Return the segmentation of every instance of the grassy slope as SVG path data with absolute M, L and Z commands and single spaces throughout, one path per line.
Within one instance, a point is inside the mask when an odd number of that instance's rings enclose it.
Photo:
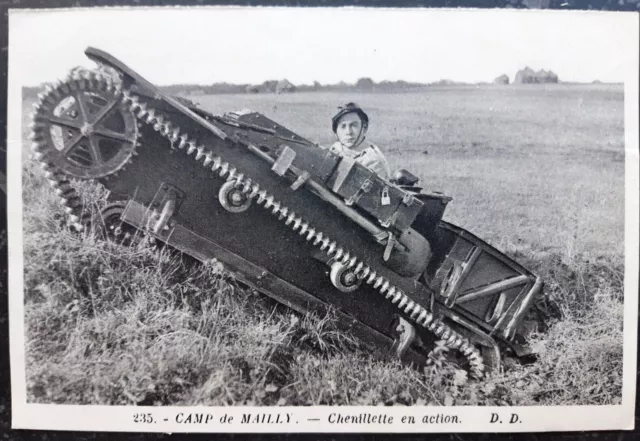
M 440 190 L 454 197 L 445 218 L 463 226 L 532 267 L 546 279 L 548 290 L 563 313 L 544 334 L 534 337 L 532 343 L 541 355 L 534 365 L 515 368 L 484 383 L 468 382 L 463 373 L 446 366 L 425 375 L 394 363 L 379 362 L 357 349 L 357 342 L 334 330 L 330 317 L 299 317 L 261 296 L 241 290 L 214 265 L 188 269 L 174 257 L 145 248 L 124 251 L 90 236 L 77 240 L 58 222 L 61 212 L 38 170 L 29 163 L 25 164 L 25 261 L 28 393 L 31 401 L 118 404 L 396 404 L 594 404 L 618 402 L 621 392 L 624 156 L 621 88 L 607 86 L 439 88 L 425 94 L 354 95 L 320 94 L 216 96 L 192 97 L 210 111 L 224 111 L 247 107 L 263 112 L 309 138 L 329 143 L 327 119 L 340 101 L 355 99 L 369 111 L 373 121 L 370 138 L 385 150 L 394 166 L 403 166 L 420 175 L 426 188 Z M 87 198 L 99 199 L 98 190 L 87 188 Z

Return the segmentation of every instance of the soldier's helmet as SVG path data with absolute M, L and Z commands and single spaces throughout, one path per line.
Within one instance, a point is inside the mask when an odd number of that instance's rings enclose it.
M 334 133 L 336 133 L 339 120 L 343 116 L 350 113 L 356 113 L 362 121 L 362 133 L 364 133 L 368 130 L 369 120 L 368 115 L 364 112 L 362 108 L 353 102 L 350 102 L 338 107 L 339 111 L 332 118 L 332 129 Z

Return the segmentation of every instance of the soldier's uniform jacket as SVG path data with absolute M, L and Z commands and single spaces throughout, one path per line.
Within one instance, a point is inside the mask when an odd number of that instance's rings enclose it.
M 385 179 L 389 179 L 391 172 L 387 161 L 380 149 L 372 143 L 363 141 L 364 149 L 354 150 L 347 148 L 341 143 L 338 141 L 329 147 L 330 151 L 337 154 L 354 159 L 359 163 L 377 173 L 381 177 Z

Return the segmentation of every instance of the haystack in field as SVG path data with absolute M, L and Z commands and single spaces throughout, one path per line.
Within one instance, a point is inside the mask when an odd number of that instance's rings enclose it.
M 551 83 L 558 83 L 558 77 L 555 73 L 551 71 L 547 71 L 543 69 L 536 72 L 529 67 L 525 67 L 525 68 L 517 72 L 514 79 L 513 84 L 528 84 Z
M 509 83 L 509 77 L 505 74 L 504 74 L 495 78 L 493 82 L 495 84 L 504 85 L 508 85 Z
M 295 87 L 291 82 L 286 79 L 283 79 L 279 81 L 278 82 L 275 89 L 275 93 L 287 93 L 294 92 L 296 88 Z

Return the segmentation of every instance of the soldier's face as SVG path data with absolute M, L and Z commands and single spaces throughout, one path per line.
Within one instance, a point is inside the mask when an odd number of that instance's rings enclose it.
M 358 115 L 354 113 L 350 113 L 341 117 L 338 123 L 336 132 L 338 139 L 345 147 L 350 148 L 354 146 L 358 139 L 362 127 L 362 123 Z

